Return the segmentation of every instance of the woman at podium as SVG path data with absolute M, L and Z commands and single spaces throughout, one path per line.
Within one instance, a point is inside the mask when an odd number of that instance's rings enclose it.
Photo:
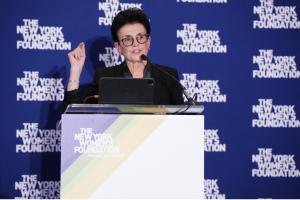
M 112 67 L 106 68 L 102 70 L 96 71 L 93 82 L 91 84 L 87 93 L 87 97 L 80 97 L 79 92 L 79 86 L 81 72 L 82 72 L 86 56 L 85 44 L 82 42 L 72 51 L 67 54 L 71 65 L 69 79 L 65 95 L 64 102 L 66 104 L 86 102 L 86 99 L 90 97 L 97 97 L 99 89 L 99 79 L 102 77 L 120 77 L 137 79 L 144 78 L 152 78 L 155 82 L 153 104 L 158 105 L 178 105 L 183 104 L 182 87 L 178 79 L 178 73 L 176 69 L 152 63 L 148 60 L 147 56 L 151 41 L 151 28 L 149 18 L 139 9 L 135 8 L 132 8 L 119 12 L 113 20 L 111 28 L 111 34 L 114 41 L 114 45 L 118 52 L 124 56 L 125 61 L 119 65 Z

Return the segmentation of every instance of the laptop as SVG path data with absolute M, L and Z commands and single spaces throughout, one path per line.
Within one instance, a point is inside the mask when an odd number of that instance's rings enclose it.
M 140 78 L 140 79 L 120 77 L 102 77 L 99 81 L 99 92 L 98 90 L 99 98 L 99 103 L 102 104 L 154 104 L 154 89 L 155 83 L 154 79 L 150 78 Z

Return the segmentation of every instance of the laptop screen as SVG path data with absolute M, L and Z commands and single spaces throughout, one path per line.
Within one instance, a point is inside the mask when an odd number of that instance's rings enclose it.
M 104 104 L 154 104 L 154 87 L 155 83 L 152 78 L 143 78 L 139 79 L 119 77 L 104 77 L 99 79 L 99 103 Z

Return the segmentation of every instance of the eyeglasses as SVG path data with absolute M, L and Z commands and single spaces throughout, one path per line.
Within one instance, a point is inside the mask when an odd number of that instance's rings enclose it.
M 149 38 L 149 34 L 139 34 L 135 36 L 136 41 L 140 44 L 143 44 L 147 42 Z M 134 38 L 131 36 L 126 36 L 125 38 L 121 39 L 122 44 L 126 47 L 132 46 L 134 42 Z

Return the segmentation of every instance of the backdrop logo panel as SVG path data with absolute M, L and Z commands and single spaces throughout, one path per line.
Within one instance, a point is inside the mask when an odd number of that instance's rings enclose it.
M 23 129 L 17 129 L 16 132 L 16 138 L 21 138 L 21 142 L 20 144 L 16 144 L 16 153 L 32 153 L 53 152 L 60 152 L 61 145 L 60 144 L 60 139 L 61 131 L 53 129 L 39 129 L 39 124 L 37 123 L 23 123 Z
M 252 127 L 261 128 L 299 128 L 300 126 L 300 121 L 296 119 L 295 105 L 273 105 L 273 99 L 258 99 L 259 105 L 253 105 L 252 108 L 252 113 L 257 113 L 258 117 L 258 119 L 252 119 Z
M 204 132 L 204 140 L 205 144 L 204 148 L 206 152 L 226 152 L 226 144 L 224 144 L 220 143 L 220 140 L 218 132 L 220 130 L 216 129 L 205 129 Z
M 279 79 L 277 78 L 286 79 L 296 79 L 300 77 L 300 71 L 297 70 L 297 64 L 295 60 L 295 56 L 274 56 L 273 53 L 274 49 L 259 49 L 259 55 L 257 56 L 253 56 L 253 64 L 257 64 L 259 69 L 257 70 L 253 70 L 253 78 L 274 78 Z
M 188 3 L 218 3 L 216 4 L 221 3 L 227 3 L 227 0 L 177 0 L 177 2 Z
M 188 94 L 193 97 L 195 94 L 197 97 L 196 101 L 201 102 L 209 102 L 222 103 L 226 103 L 226 98 L 227 98 L 226 94 L 222 94 L 221 90 L 219 86 L 219 80 L 197 80 L 197 74 L 191 74 L 183 73 L 182 75 L 184 80 L 180 80 L 181 84 L 185 87 Z
M 15 189 L 16 191 L 20 191 L 21 195 L 14 198 L 18 199 L 59 199 L 60 197 L 60 181 L 52 181 L 54 180 L 46 181 L 40 180 L 39 176 L 36 174 L 23 174 L 25 175 L 21 175 L 21 180 L 19 181 L 15 181 Z
M 23 49 L 46 50 L 71 50 L 71 42 L 66 42 L 64 37 L 63 30 L 62 32 L 63 27 L 51 26 L 43 26 L 39 25 L 39 20 L 37 19 L 23 19 L 23 25 L 17 25 L 16 30 L 17 34 L 22 34 L 22 40 L 17 40 L 16 45 L 17 49 Z
M 112 47 L 105 47 L 105 53 L 99 53 L 99 62 L 104 62 L 105 66 L 106 67 L 110 67 L 121 64 L 124 60 L 124 56 L 120 54 L 119 53 L 116 48 Z
M 17 101 L 62 101 L 64 97 L 64 92 L 63 79 L 61 78 L 41 78 L 38 71 L 23 71 L 23 73 L 24 77 L 18 77 L 17 80 L 17 86 L 18 86 L 22 88 L 22 92 L 17 92 L 16 97 Z
M 120 3 L 119 0 L 107 0 L 104 2 L 100 2 L 98 3 L 98 7 L 99 11 L 103 11 L 104 13 L 104 17 L 99 17 L 98 19 L 98 23 L 99 25 L 110 26 L 112 23 L 113 18 L 115 17 L 118 12 L 125 10 L 129 8 L 135 7 L 141 9 L 142 9 L 142 3 Z
M 252 177 L 276 177 L 295 178 L 300 177 L 300 170 L 296 168 L 296 163 L 294 159 L 295 154 L 274 154 L 272 153 L 273 149 L 271 148 L 258 148 L 258 154 L 253 154 L 252 157 L 252 163 L 256 163 L 258 168 L 253 168 L 252 171 Z
M 225 45 L 221 44 L 221 41 L 218 30 L 198 30 L 197 28 L 197 24 L 190 24 L 184 23 L 183 25 L 182 23 L 183 29 L 181 30 L 177 30 L 177 38 L 179 38 L 182 40 L 182 44 L 177 44 L 176 49 L 177 52 L 184 53 L 226 53 L 227 51 L 227 45 Z
M 260 5 L 258 6 L 254 6 L 253 9 L 253 14 L 257 14 L 259 18 L 259 20 L 254 20 L 253 23 L 253 28 L 256 29 L 300 29 L 300 22 L 297 17 L 296 6 L 275 6 L 274 4 L 274 0 L 260 0 Z
M 218 179 L 205 179 L 204 182 L 204 189 L 205 199 L 225 199 L 226 197 L 226 195 L 220 192 L 220 190 L 218 184 Z
M 85 93 L 85 84 L 92 81 L 94 72 L 97 67 L 109 67 L 120 64 L 124 59 L 114 48 L 110 33 L 110 27 L 113 17 L 120 11 L 130 7 L 137 7 L 142 9 L 150 16 L 153 29 L 153 43 L 150 57 L 156 62 L 170 66 L 177 66 L 181 82 L 186 88 L 190 96 L 197 95 L 196 100 L 205 104 L 204 112 L 206 129 L 204 134 L 205 162 L 205 177 L 210 178 L 206 191 L 206 198 L 228 198 L 300 198 L 299 158 L 300 102 L 300 70 L 299 66 L 300 48 L 299 42 L 300 34 L 300 0 L 181 0 L 159 1 L 135 0 L 43 1 L 34 0 L 26 2 L 11 0 L 0 5 L 2 24 L 1 41 L 3 52 L 1 56 L 2 66 L 2 108 L 1 117 L 3 141 L 0 146 L 0 151 L 6 159 L 2 159 L 0 179 L 0 198 L 59 198 L 58 187 L 39 186 L 38 182 L 53 181 L 59 185 L 61 148 L 60 133 L 56 129 L 56 123 L 61 117 L 63 99 L 70 68 L 67 52 L 73 50 L 73 42 L 86 41 L 86 64 L 80 79 L 82 86 L 79 91 Z M 76 127 L 72 133 L 77 135 L 77 140 L 72 139 L 77 147 L 75 157 L 80 157 L 85 152 L 92 151 L 91 145 L 98 139 L 108 148 L 98 150 L 111 152 L 109 159 L 122 159 L 123 154 L 113 153 L 114 148 L 118 141 L 109 137 L 109 131 L 96 129 L 88 130 L 92 126 L 85 124 L 80 125 L 72 120 L 71 125 Z M 126 184 L 120 184 L 120 189 L 132 182 L 142 187 L 139 182 L 131 180 Z M 238 145 L 246 138 L 251 138 L 246 145 Z M 101 160 L 105 158 L 90 154 L 92 158 Z M 186 156 L 177 156 L 173 159 L 177 162 Z M 94 177 L 98 177 L 100 171 L 96 169 Z M 138 135 L 148 128 L 142 125 L 143 130 Z M 69 148 L 70 152 L 74 153 L 74 148 Z M 181 132 L 186 137 L 186 130 Z M 256 160 L 252 161 L 252 154 Z

